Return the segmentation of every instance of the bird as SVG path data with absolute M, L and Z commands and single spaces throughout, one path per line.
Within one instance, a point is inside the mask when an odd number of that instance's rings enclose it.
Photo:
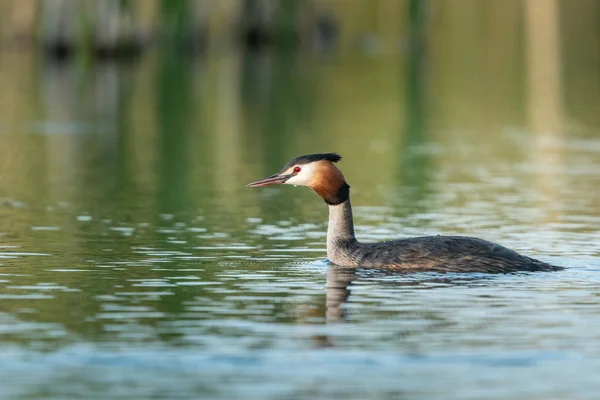
M 329 217 L 327 233 L 327 256 L 330 263 L 340 266 L 378 269 L 399 272 L 434 272 L 445 273 L 449 272 L 510 273 L 522 271 L 552 271 L 564 269 L 524 255 L 500 245 L 480 238 L 464 236 L 446 236 L 442 235 L 414 237 L 375 243 L 363 243 L 356 240 L 350 196 L 350 187 L 340 169 L 336 165 L 342 158 L 337 152 L 305 155 L 292 159 L 278 173 L 250 183 L 246 187 L 261 187 L 273 185 L 282 185 L 307 186 L 317 193 L 329 206 Z

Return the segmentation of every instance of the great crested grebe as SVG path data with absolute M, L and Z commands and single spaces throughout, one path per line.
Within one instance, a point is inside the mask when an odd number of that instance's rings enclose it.
M 327 255 L 330 262 L 339 266 L 374 268 L 408 272 L 426 271 L 439 272 L 465 272 L 506 273 L 520 271 L 549 271 L 563 269 L 526 256 L 494 243 L 479 238 L 456 236 L 430 236 L 410 238 L 376 243 L 359 243 L 355 237 L 351 204 L 349 195 L 350 189 L 342 173 L 333 163 L 340 161 L 341 156 L 335 153 L 305 155 L 292 159 L 278 173 L 263 179 L 250 183 L 247 187 L 259 187 L 278 184 L 286 184 L 308 186 L 323 198 L 329 207 L 329 222 L 327 234 Z

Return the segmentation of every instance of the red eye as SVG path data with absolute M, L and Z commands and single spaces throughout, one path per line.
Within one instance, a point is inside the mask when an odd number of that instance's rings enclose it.
M 299 173 L 301 170 L 302 169 L 298 166 L 295 166 L 293 170 L 295 173 Z

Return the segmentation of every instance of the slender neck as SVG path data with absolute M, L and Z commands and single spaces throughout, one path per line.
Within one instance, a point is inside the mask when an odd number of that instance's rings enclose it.
M 354 230 L 352 210 L 349 197 L 348 199 L 337 205 L 329 205 L 329 222 L 327 236 L 327 249 L 328 257 L 331 261 L 334 257 L 335 251 L 342 242 L 355 242 L 356 240 Z

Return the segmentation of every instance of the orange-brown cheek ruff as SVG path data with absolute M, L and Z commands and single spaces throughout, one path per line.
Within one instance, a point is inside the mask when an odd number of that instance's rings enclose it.
M 347 184 L 343 175 L 333 164 L 327 162 L 318 166 L 315 172 L 314 177 L 311 182 L 307 185 L 323 198 L 326 203 L 330 205 L 337 205 L 349 199 L 349 192 L 350 186 Z

